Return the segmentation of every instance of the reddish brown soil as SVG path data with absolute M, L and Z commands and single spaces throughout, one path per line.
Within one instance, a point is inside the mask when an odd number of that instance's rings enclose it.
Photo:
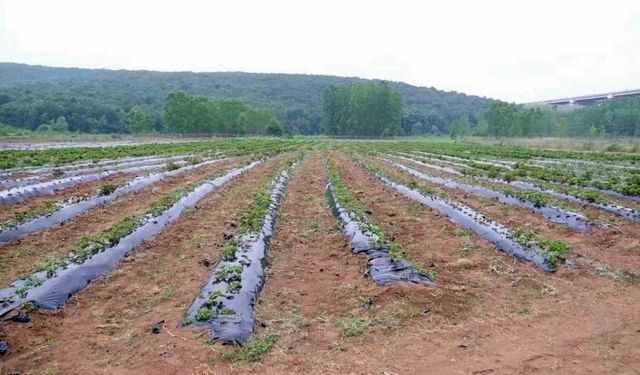
M 2 335 L 12 346 L 11 353 L 0 366 L 0 374 L 17 370 L 37 373 L 188 374 L 635 374 L 640 367 L 640 288 L 595 276 L 591 271 L 581 269 L 550 274 L 510 257 L 476 236 L 453 233 L 458 227 L 445 218 L 391 191 L 341 153 L 332 153 L 345 182 L 370 213 L 370 217 L 402 244 L 411 259 L 436 272 L 437 287 L 401 283 L 381 288 L 362 275 L 366 262 L 364 255 L 352 255 L 324 199 L 326 179 L 321 155 L 311 152 L 291 180 L 282 205 L 268 260 L 268 278 L 256 309 L 260 324 L 254 336 L 258 340 L 277 334 L 278 342 L 262 363 L 225 363 L 220 354 L 236 351 L 219 345 L 204 346 L 195 331 L 175 327 L 210 271 L 197 263 L 204 257 L 215 260 L 226 242 L 221 235 L 235 232 L 231 224 L 248 208 L 253 194 L 275 165 L 260 167 L 208 197 L 155 238 L 139 248 L 112 273 L 93 283 L 59 313 L 33 313 L 32 322 L 24 325 L 5 322 L 0 325 Z M 371 326 L 351 338 L 340 327 L 348 314 L 372 320 Z M 149 333 L 151 324 L 164 319 L 167 325 L 159 336 Z M 455 264 L 461 257 L 470 260 L 468 269 Z
M 113 201 L 96 207 L 60 225 L 23 237 L 12 243 L 0 245 L 0 285 L 6 285 L 23 275 L 34 271 L 34 266 L 39 260 L 51 255 L 66 256 L 73 248 L 82 236 L 99 234 L 126 216 L 143 213 L 149 208 L 150 204 L 161 196 L 187 184 L 196 182 L 208 175 L 212 175 L 238 163 L 234 160 L 221 162 L 182 174 L 170 177 L 134 193 L 125 195 Z

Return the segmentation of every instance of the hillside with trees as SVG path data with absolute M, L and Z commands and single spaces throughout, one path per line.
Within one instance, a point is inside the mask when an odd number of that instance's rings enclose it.
M 180 91 L 192 96 L 204 97 L 214 101 L 235 99 L 260 111 L 244 114 L 250 119 L 240 118 L 240 123 L 251 122 L 251 115 L 266 116 L 265 110 L 275 114 L 284 131 L 293 134 L 322 134 L 322 97 L 327 87 L 380 82 L 355 78 L 313 75 L 242 73 L 234 72 L 214 73 L 166 72 L 56 68 L 8 63 L 0 63 L 0 122 L 25 129 L 36 130 L 42 126 L 91 133 L 123 133 L 153 130 L 160 131 L 173 131 L 165 119 L 165 104 L 172 93 Z M 388 82 L 389 87 L 399 94 L 403 107 L 399 124 L 401 129 L 394 128 L 393 133 L 404 135 L 449 134 L 451 123 L 463 117 L 476 129 L 493 100 L 452 92 L 446 92 L 431 88 L 416 87 L 404 83 Z M 232 107 L 239 104 L 233 101 L 216 104 Z M 206 125 L 214 130 L 215 126 Z

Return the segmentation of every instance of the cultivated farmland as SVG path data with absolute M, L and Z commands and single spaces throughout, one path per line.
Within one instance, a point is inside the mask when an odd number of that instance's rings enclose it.
M 0 353 L 0 373 L 209 374 L 437 374 L 589 373 L 633 373 L 639 368 L 640 348 L 640 155 L 631 153 L 579 152 L 435 141 L 356 141 L 256 138 L 90 147 L 57 147 L 0 151 Z

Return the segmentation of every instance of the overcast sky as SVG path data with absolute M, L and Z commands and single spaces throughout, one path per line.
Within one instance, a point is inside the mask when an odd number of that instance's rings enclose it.
M 635 88 L 640 88 L 640 0 L 580 1 L 489 1 L 403 1 L 264 0 L 186 1 L 0 0 L 0 61 L 59 66 L 120 69 L 143 69 L 169 71 L 238 71 L 324 74 L 385 79 L 519 102 Z

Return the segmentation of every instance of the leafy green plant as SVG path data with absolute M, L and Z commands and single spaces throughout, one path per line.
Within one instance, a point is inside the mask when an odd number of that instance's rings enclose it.
M 271 200 L 270 193 L 273 185 L 273 181 L 268 181 L 256 195 L 253 203 L 247 212 L 241 217 L 241 229 L 246 232 L 258 231 L 262 226 L 264 218 L 268 212 L 268 210 Z
M 525 190 L 513 189 L 506 188 L 501 190 L 506 194 L 510 195 L 517 198 L 517 199 L 530 201 L 537 205 L 542 206 L 546 206 L 550 205 L 556 202 L 545 193 L 538 191 Z
M 237 279 L 241 276 L 243 269 L 242 265 L 234 265 L 230 266 L 223 266 L 217 271 L 216 276 L 219 280 L 233 280 Z
M 28 287 L 37 287 L 43 284 L 45 282 L 37 276 L 35 275 L 31 275 L 26 278 L 25 277 L 24 285 Z
M 513 233 L 515 240 L 524 246 L 530 248 L 537 249 L 540 254 L 547 257 L 547 261 L 552 267 L 556 267 L 558 263 L 561 263 L 565 261 L 565 254 L 573 249 L 571 245 L 561 241 L 548 239 L 530 230 L 524 229 L 515 229 Z
M 189 189 L 185 188 L 180 188 L 176 190 L 159 198 L 159 199 L 152 203 L 151 207 L 148 213 L 155 217 L 159 216 L 165 211 L 176 203 L 181 199 L 188 193 Z
M 56 271 L 61 268 L 66 268 L 67 262 L 63 259 L 50 254 L 47 255 L 41 260 L 37 263 L 36 267 L 36 271 L 41 272 L 46 272 L 47 279 L 54 276 Z
M 180 168 L 180 165 L 172 161 L 168 163 L 164 166 L 165 170 L 170 171 L 176 170 Z
M 219 315 L 226 316 L 235 315 L 236 313 L 236 311 L 226 306 L 219 310 Z
M 195 319 L 198 321 L 207 321 L 213 317 L 214 316 L 214 312 L 210 309 L 203 307 L 196 309 Z
M 198 164 L 202 162 L 202 158 L 198 156 L 191 156 L 186 159 L 186 161 L 193 165 L 194 165 Z
M 238 249 L 238 243 L 235 239 L 230 242 L 223 248 L 221 256 L 223 260 L 228 261 L 234 261 L 236 258 L 236 253 Z
M 227 286 L 227 292 L 230 293 L 234 293 L 240 290 L 241 288 L 241 282 L 237 280 L 232 280 L 234 281 L 229 282 Z
M 24 298 L 27 296 L 29 287 L 28 288 L 24 286 L 22 287 L 20 287 L 16 288 L 14 292 L 16 296 L 21 297 L 19 298 Z
M 110 183 L 106 183 L 100 186 L 98 194 L 101 196 L 104 196 L 112 194 L 118 187 L 116 184 Z
M 13 227 L 41 216 L 48 215 L 58 210 L 59 208 L 58 203 L 51 201 L 46 201 L 46 202 L 29 208 L 25 210 L 15 212 L 12 219 L 9 220 L 2 224 L 3 227 Z

